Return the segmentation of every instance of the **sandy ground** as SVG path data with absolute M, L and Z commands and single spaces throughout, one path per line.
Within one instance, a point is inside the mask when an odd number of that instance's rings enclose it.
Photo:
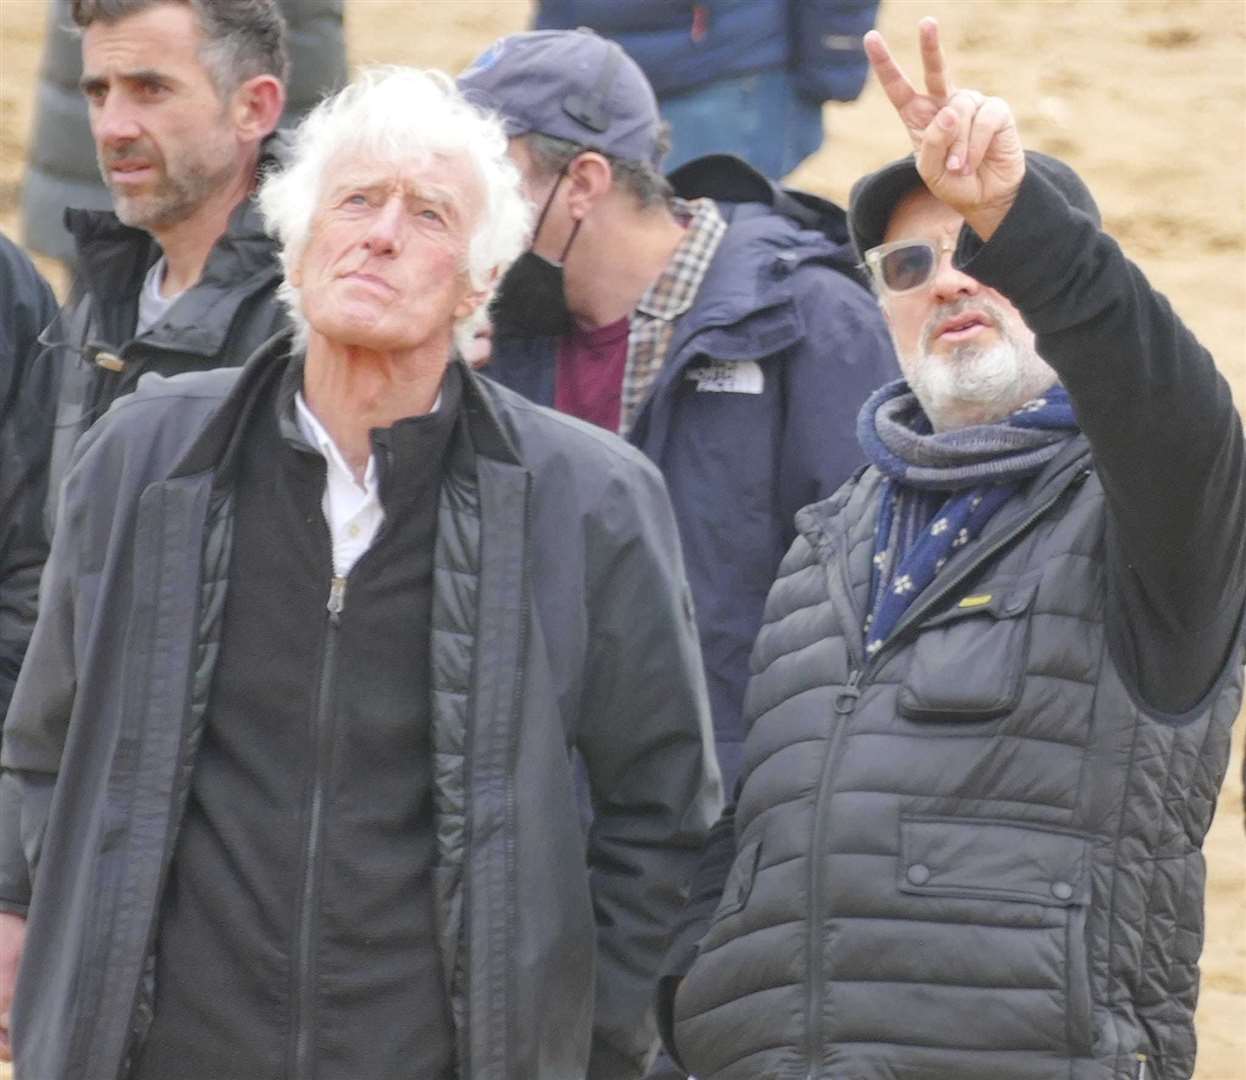
M 1246 2 L 1242 0 L 1062 0 L 977 2 L 885 0 L 880 25 L 911 70 L 916 67 L 913 26 L 926 13 L 940 18 L 959 82 L 1007 97 L 1014 104 L 1027 145 L 1061 155 L 1077 167 L 1098 196 L 1108 226 L 1215 354 L 1239 401 L 1246 399 Z M 1246 860 L 1240 779 L 1243 725 L 1239 722 L 1232 764 L 1208 843 L 1207 933 L 1198 1026 L 1201 1048 L 1196 1080 L 1239 1080 L 1246 1075 Z M 347 0 L 350 49 L 353 63 L 405 63 L 459 70 L 495 36 L 524 27 L 531 5 L 525 0 Z M 0 227 L 15 235 L 15 209 L 43 28 L 44 6 L 40 0 L 0 0 Z M 827 109 L 828 143 L 794 177 L 795 182 L 843 201 L 855 176 L 908 149 L 881 93 L 871 86 L 859 103 Z

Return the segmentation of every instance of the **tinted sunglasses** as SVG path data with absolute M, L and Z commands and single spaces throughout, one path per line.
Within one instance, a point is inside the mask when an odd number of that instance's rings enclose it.
M 903 240 L 877 246 L 865 252 L 865 261 L 880 289 L 891 296 L 909 293 L 929 285 L 934 276 L 943 253 L 954 249 L 955 244 L 947 240 L 937 246 L 928 240 Z

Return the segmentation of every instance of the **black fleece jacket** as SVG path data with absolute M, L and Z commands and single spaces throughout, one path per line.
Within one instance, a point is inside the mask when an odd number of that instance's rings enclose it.
M 1032 170 L 1026 175 L 1014 206 L 988 244 L 962 244 L 965 271 L 1009 298 L 1033 330 L 1040 355 L 1055 369 L 1070 395 L 1108 499 L 1108 623 L 1116 656 L 1140 701 L 1154 711 L 1178 716 L 1193 708 L 1212 686 L 1236 637 L 1246 591 L 1246 498 L 1242 427 L 1227 384 L 1208 353 L 1141 272 L 1087 216 L 1069 207 L 1058 191 Z

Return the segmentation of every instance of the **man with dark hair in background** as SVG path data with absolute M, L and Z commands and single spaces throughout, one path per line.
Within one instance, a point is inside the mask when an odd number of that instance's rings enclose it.
M 73 236 L 63 226 L 66 208 L 110 210 L 111 197 L 98 172 L 91 147 L 89 119 L 78 83 L 82 72 L 80 39 L 72 17 L 73 0 L 50 0 L 48 10 L 33 129 L 21 191 L 22 241 L 27 249 L 64 262 L 72 269 L 74 258 Z M 286 106 L 280 126 L 291 127 L 325 94 L 336 90 L 345 82 L 347 69 L 343 22 L 344 0 L 276 0 L 287 23 L 287 43 L 290 59 Z
M 738 769 L 741 709 L 748 660 L 767 588 L 793 535 L 793 515 L 802 504 L 832 492 L 863 460 L 854 436 L 856 411 L 870 392 L 895 374 L 894 355 L 874 300 L 857 280 L 842 210 L 825 201 L 777 187 L 737 159 L 721 156 L 688 165 L 668 181 L 657 171 L 666 147 L 654 94 L 639 67 L 616 44 L 587 31 L 543 31 L 512 35 L 496 43 L 458 79 L 470 98 L 501 113 L 511 137 L 511 152 L 539 214 L 529 248 L 506 276 L 493 309 L 494 337 L 490 376 L 533 399 L 612 430 L 643 450 L 661 468 L 675 507 L 692 587 L 725 784 L 729 790 Z
M 275 294 L 281 275 L 273 242 L 266 234 L 251 198 L 260 173 L 279 158 L 279 141 L 271 137 L 283 109 L 288 62 L 283 18 L 274 0 L 74 0 L 72 16 L 82 32 L 83 78 L 99 169 L 115 201 L 116 212 L 69 210 L 65 219 L 77 246 L 80 272 L 67 306 L 47 320 L 21 391 L 21 403 L 4 422 L 21 426 L 28 475 L 10 516 L 51 529 L 67 462 L 79 435 L 147 371 L 166 375 L 238 363 L 286 323 Z M 36 549 L 0 547 L 0 609 L 15 616 L 0 623 L 0 647 L 19 661 L 33 622 L 34 597 L 44 540 Z

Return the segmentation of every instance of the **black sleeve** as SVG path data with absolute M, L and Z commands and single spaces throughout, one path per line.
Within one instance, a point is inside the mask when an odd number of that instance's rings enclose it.
M 1038 352 L 1055 370 L 1071 396 L 1081 428 L 1087 436 L 1107 498 L 1108 630 L 1116 657 L 1141 700 L 1154 710 L 1176 717 L 1194 707 L 1214 684 L 1236 637 L 1246 591 L 1243 538 L 1246 533 L 1242 428 L 1227 385 L 1210 356 L 1138 269 L 1088 216 L 1072 208 L 1049 182 L 1029 170 L 1011 210 L 989 242 L 971 251 L 964 270 L 1012 300 L 1036 335 Z
M 50 364 L 40 363 L 39 334 L 55 315 L 56 303 L 52 291 L 23 252 L 0 235 L 0 725 L 6 715 L 16 679 L 34 625 L 39 577 L 48 552 L 43 517 L 54 414 L 54 390 Z

